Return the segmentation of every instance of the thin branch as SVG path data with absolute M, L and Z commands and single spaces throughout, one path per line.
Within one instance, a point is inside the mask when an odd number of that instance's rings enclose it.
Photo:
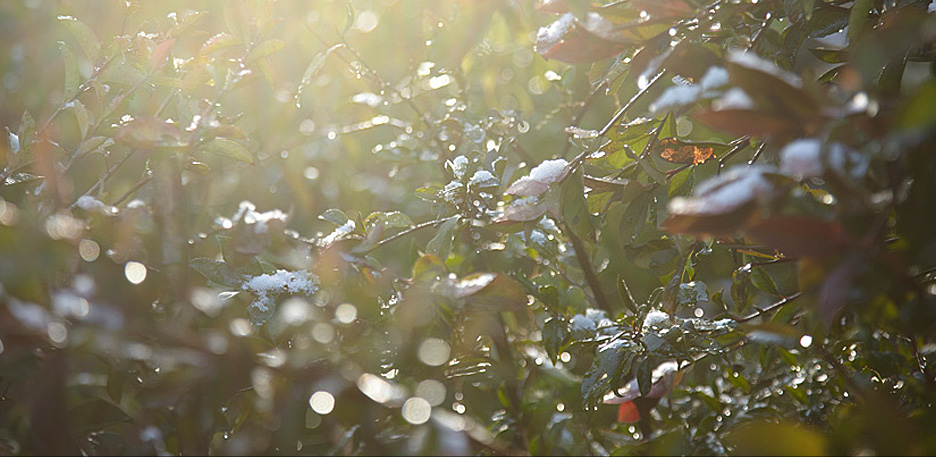
M 792 301 L 801 296 L 803 292 L 798 292 L 777 302 L 765 308 L 759 309 L 754 314 L 744 317 L 735 319 L 736 322 L 743 323 L 765 315 L 782 307 Z
M 566 224 L 565 230 L 572 244 L 576 258 L 582 268 L 586 281 L 593 293 L 597 306 L 612 315 L 614 311 L 611 306 L 601 287 L 601 284 L 595 272 L 582 242 Z
M 613 115 L 611 119 L 599 132 L 599 136 L 603 136 L 607 134 L 620 120 L 625 114 L 630 109 L 651 90 L 667 71 L 666 69 L 663 69 L 640 91 L 636 94 L 617 112 Z
M 421 223 L 378 241 L 371 250 L 384 245 L 397 239 L 408 235 L 422 229 L 440 224 L 448 220 L 450 218 L 442 218 Z

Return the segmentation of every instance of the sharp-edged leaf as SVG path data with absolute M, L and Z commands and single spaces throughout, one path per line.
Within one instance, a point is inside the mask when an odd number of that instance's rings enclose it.
M 341 226 L 348 222 L 350 219 L 344 212 L 339 209 L 331 208 L 324 211 L 318 218 L 332 223 L 337 226 Z
M 593 362 L 582 381 L 581 390 L 585 405 L 589 406 L 597 404 L 612 389 L 619 386 L 619 381 L 630 371 L 636 355 L 636 345 L 627 340 L 616 339 L 600 345 L 598 349 Z

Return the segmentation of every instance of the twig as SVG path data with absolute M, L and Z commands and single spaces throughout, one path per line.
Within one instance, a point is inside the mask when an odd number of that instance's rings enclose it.
M 646 87 L 633 96 L 626 104 L 613 115 L 611 119 L 599 132 L 598 136 L 603 136 L 607 134 L 620 120 L 628 110 L 629 110 L 654 87 L 657 82 L 661 79 L 663 75 L 667 73 L 667 69 L 663 69 L 648 83 Z
M 799 297 L 802 295 L 802 292 L 798 292 L 788 297 L 786 297 L 775 303 L 765 308 L 759 309 L 753 314 L 745 317 L 733 319 L 739 323 L 747 322 L 756 318 L 764 315 L 778 309 Z
M 593 267 L 582 242 L 575 234 L 568 225 L 565 225 L 565 230 L 572 244 L 576 258 L 582 268 L 586 281 L 593 293 L 597 306 L 612 315 L 614 311 L 604 293 L 599 280 L 593 269 Z
M 448 220 L 450 218 L 441 218 L 443 219 L 438 219 L 421 223 L 378 241 L 371 250 L 375 249 L 388 243 L 422 229 L 440 224 Z

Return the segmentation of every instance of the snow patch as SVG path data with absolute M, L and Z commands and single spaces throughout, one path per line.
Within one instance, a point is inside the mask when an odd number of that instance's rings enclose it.
M 781 79 L 794 87 L 800 88 L 802 84 L 801 79 L 793 74 L 783 70 L 772 62 L 762 58 L 752 52 L 733 51 L 728 55 L 728 60 L 733 63 L 740 66 L 770 74 Z
M 540 28 L 537 35 L 536 46 L 536 51 L 541 54 L 547 52 L 552 48 L 560 43 L 566 34 L 574 27 L 575 17 L 572 13 L 566 13 L 557 20 L 547 26 Z
M 498 185 L 498 181 L 494 175 L 490 172 L 486 170 L 477 170 L 472 176 L 469 181 L 469 185 L 473 187 L 489 187 Z
M 731 88 L 722 95 L 723 96 L 713 102 L 713 107 L 716 110 L 731 109 L 752 109 L 754 106 L 754 102 L 742 88 Z
M 868 163 L 867 159 L 839 143 L 834 143 L 824 146 L 820 140 L 809 138 L 796 140 L 787 144 L 781 151 L 780 156 L 781 160 L 780 171 L 799 180 L 821 176 L 827 171 L 850 175 L 857 178 L 863 176 L 867 169 Z
M 253 323 L 259 325 L 267 321 L 273 314 L 276 308 L 276 296 L 283 294 L 312 296 L 319 290 L 319 281 L 316 275 L 302 270 L 290 271 L 281 269 L 272 274 L 264 274 L 253 277 L 243 283 L 242 290 L 252 293 L 257 298 L 248 308 L 248 312 Z
M 718 215 L 729 212 L 753 200 L 767 200 L 774 194 L 775 186 L 764 174 L 773 171 L 771 167 L 759 165 L 752 166 L 738 165 L 729 169 L 724 173 L 704 182 L 698 186 L 692 197 L 677 197 L 670 201 L 668 207 L 670 214 Z
M 643 331 L 647 332 L 646 331 L 653 327 L 659 327 L 664 325 L 670 322 L 670 315 L 662 311 L 654 310 L 648 313 L 644 320 L 643 325 Z

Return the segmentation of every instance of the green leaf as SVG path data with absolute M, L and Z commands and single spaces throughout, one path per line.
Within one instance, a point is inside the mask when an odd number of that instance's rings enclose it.
M 441 276 L 447 272 L 447 269 L 444 263 L 437 256 L 430 254 L 421 254 L 416 260 L 413 265 L 413 271 L 412 273 L 414 281 L 429 281 Z
M 230 288 L 239 288 L 243 280 L 243 275 L 239 274 L 230 266 L 225 262 L 207 258 L 195 258 L 190 261 L 190 266 L 207 279 L 218 285 Z
M 585 197 L 583 175 L 581 168 L 579 168 L 567 175 L 560 185 L 560 205 L 564 222 L 572 231 L 577 236 L 582 240 L 595 241 L 595 232 L 591 214 L 588 211 L 588 206 Z
M 772 277 L 762 268 L 753 268 L 751 275 L 751 282 L 756 288 L 775 296 L 782 296 L 779 292 L 776 284 Z
M 932 128 L 936 123 L 936 103 L 932 103 L 936 98 L 936 81 L 930 79 L 920 85 L 912 95 L 907 97 L 906 101 L 899 111 L 896 123 L 901 130 L 912 132 L 925 132 Z
M 845 8 L 824 5 L 814 10 L 806 25 L 807 35 L 810 38 L 817 38 L 826 36 L 835 33 L 849 25 L 849 11 Z
M 63 102 L 72 99 L 77 93 L 80 82 L 80 75 L 78 69 L 76 60 L 73 54 L 66 44 L 60 41 L 59 46 L 63 58 L 65 75 L 64 78 L 64 83 Z
M 285 48 L 286 44 L 284 41 L 277 39 L 271 39 L 261 43 L 252 49 L 245 60 L 248 64 L 253 63 L 260 59 L 268 56 Z
M 337 226 L 341 226 L 348 222 L 350 219 L 344 212 L 339 209 L 332 208 L 325 210 L 322 214 L 318 216 L 319 219 L 333 223 Z
M 846 50 L 842 49 L 809 48 L 809 50 L 815 57 L 824 62 L 832 64 L 837 64 L 846 62 L 848 59 L 848 54 Z
M 636 346 L 630 340 L 616 339 L 599 345 L 593 362 L 582 381 L 581 390 L 585 405 L 590 406 L 597 404 L 607 392 L 616 387 L 620 387 L 620 380 L 630 371 L 636 355 Z
M 435 255 L 444 261 L 450 254 L 454 237 L 461 219 L 459 215 L 455 215 L 446 219 L 440 226 L 436 233 L 426 246 L 426 250 L 430 253 Z
M 647 213 L 651 199 L 651 193 L 648 191 L 641 194 L 628 204 L 627 208 L 623 214 L 620 225 L 622 238 L 626 241 L 635 240 L 646 223 Z
M 374 226 L 379 223 L 381 223 L 387 228 L 407 228 L 413 225 L 413 221 L 404 213 L 397 211 L 387 213 L 383 212 L 374 212 L 367 216 L 364 221 L 366 227 L 368 231 Z
M 24 110 L 20 120 L 20 123 L 17 130 L 17 137 L 18 135 L 21 150 L 26 151 L 31 147 L 31 144 L 35 138 L 36 130 L 36 124 L 34 119 L 28 110 Z
M 571 336 L 569 331 L 567 322 L 555 316 L 549 318 L 544 322 L 543 333 L 543 339 L 544 347 L 551 360 L 555 361 L 558 357 L 559 351 L 563 349 L 569 341 Z
M 88 133 L 91 121 L 91 115 L 84 105 L 78 100 L 73 100 L 66 105 L 66 109 L 73 113 L 78 124 L 82 139 L 84 139 Z
M 213 36 L 207 40 L 197 54 L 205 56 L 241 43 L 239 39 L 232 35 L 227 33 L 220 33 Z
M 869 14 L 874 3 L 874 0 L 856 0 L 852 5 L 849 13 L 848 22 L 848 34 L 849 43 L 854 43 L 860 39 L 870 25 L 868 19 Z
M 726 441 L 738 455 L 778 455 L 801 456 L 815 456 L 827 454 L 827 441 L 822 433 L 786 422 L 777 423 L 754 421 L 745 421 L 733 428 L 726 436 Z
M 642 396 L 646 396 L 649 392 L 652 386 L 652 374 L 654 367 L 652 363 L 651 364 L 652 359 L 642 359 L 638 365 L 636 371 L 636 377 L 641 397 Z
M 199 150 L 231 159 L 242 162 L 249 163 L 253 163 L 253 157 L 249 150 L 241 143 L 237 141 L 224 138 L 216 138 L 201 146 Z
M 297 101 L 301 102 L 301 97 L 304 90 L 311 84 L 313 80 L 323 68 L 327 60 L 328 56 L 336 50 L 344 46 L 343 44 L 337 44 L 330 47 L 326 50 L 319 53 L 314 57 L 307 67 L 297 89 Z
M 690 282 L 680 284 L 677 294 L 677 302 L 679 306 L 685 306 L 694 305 L 700 302 L 707 302 L 709 298 L 707 286 L 703 281 L 692 281 Z
M 177 126 L 157 117 L 151 116 L 141 116 L 131 121 L 120 128 L 115 136 L 115 142 L 133 148 L 151 150 L 162 148 L 171 148 L 181 146 L 180 133 Z
M 120 62 L 116 62 L 103 69 L 98 78 L 101 82 L 107 83 L 118 84 L 131 87 L 135 85 L 145 78 L 144 73 L 129 64 Z
M 101 56 L 101 46 L 92 29 L 82 22 L 71 16 L 59 16 L 58 20 L 74 37 L 84 52 L 87 58 L 93 63 Z

